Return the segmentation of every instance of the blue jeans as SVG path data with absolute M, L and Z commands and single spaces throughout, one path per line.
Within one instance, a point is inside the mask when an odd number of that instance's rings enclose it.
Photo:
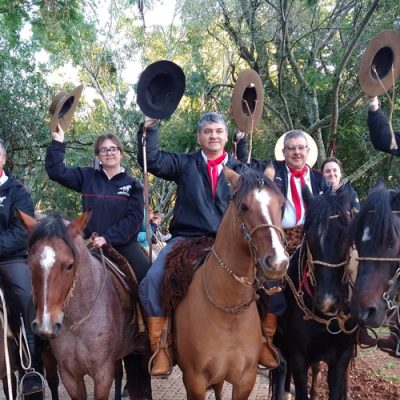
M 147 316 L 164 316 L 163 308 L 161 304 L 160 293 L 164 271 L 164 265 L 166 257 L 173 249 L 174 245 L 187 238 L 180 236 L 178 236 L 171 239 L 165 247 L 161 250 L 153 264 L 151 266 L 146 275 L 139 285 L 139 295 L 142 306 Z

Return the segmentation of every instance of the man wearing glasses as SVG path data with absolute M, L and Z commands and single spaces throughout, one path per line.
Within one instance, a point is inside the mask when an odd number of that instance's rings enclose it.
M 97 163 L 96 167 L 84 167 L 66 168 L 64 160 L 67 145 L 64 141 L 64 131 L 58 123 L 56 131 L 52 133 L 53 140 L 47 150 L 45 162 L 46 171 L 50 179 L 55 181 L 66 187 L 82 194 L 82 203 L 83 211 L 91 210 L 92 214 L 85 231 L 85 237 L 89 237 L 95 232 L 99 235 L 93 239 L 94 247 L 99 248 L 108 243 L 126 258 L 135 272 L 139 282 L 142 280 L 150 266 L 150 262 L 137 242 L 137 236 L 143 220 L 144 206 L 143 189 L 139 181 L 130 176 L 121 165 L 124 153 L 123 146 L 117 137 L 112 134 L 106 134 L 98 137 L 94 146 L 94 153 Z
M 307 185 L 312 193 L 316 195 L 326 191 L 330 187 L 321 172 L 312 169 L 306 164 L 309 156 L 310 150 L 306 134 L 300 130 L 291 130 L 285 134 L 283 141 L 283 147 L 282 151 L 284 160 L 262 160 L 252 159 L 249 166 L 258 171 L 269 171 L 269 176 L 273 176 L 273 180 L 280 189 L 286 200 L 282 221 L 282 225 L 285 231 L 287 239 L 287 251 L 291 256 L 300 244 L 303 224 L 305 219 L 305 208 L 302 196 L 302 185 Z M 272 348 L 270 364 L 270 368 L 276 368 L 279 364 L 278 352 L 272 344 L 277 325 L 277 317 L 283 314 L 286 307 L 285 297 L 281 294 L 275 294 L 268 299 L 268 312 L 262 320 L 263 332 L 267 339 L 267 344 Z M 246 146 L 238 146 L 238 159 L 245 163 L 247 159 Z M 237 140 L 245 140 L 244 135 L 241 131 L 235 135 Z M 273 282 L 272 286 L 277 284 Z

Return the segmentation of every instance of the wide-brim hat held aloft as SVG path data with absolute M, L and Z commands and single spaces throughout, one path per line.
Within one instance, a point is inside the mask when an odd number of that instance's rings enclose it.
M 383 94 L 389 90 L 396 81 L 400 73 L 400 32 L 393 30 L 385 30 L 376 35 L 369 43 L 361 59 L 359 73 L 359 81 L 362 89 L 368 96 L 378 96 Z M 374 70 L 376 68 L 376 74 Z M 392 73 L 393 66 L 393 75 Z
M 309 167 L 313 167 L 315 164 L 318 158 L 318 149 L 317 145 L 315 141 L 308 133 L 304 132 L 303 133 L 304 135 L 307 139 L 308 146 L 309 148 L 309 152 L 308 157 L 306 163 Z M 277 160 L 284 160 L 283 150 L 284 148 L 284 139 L 286 135 L 289 132 L 287 132 L 280 136 L 276 143 L 274 151 L 276 161 Z
M 261 118 L 263 109 L 264 97 L 264 92 L 262 82 L 257 72 L 251 69 L 247 69 L 240 73 L 234 87 L 232 95 L 232 102 L 231 106 L 232 118 L 236 126 L 242 131 L 248 133 L 252 128 L 256 128 Z
M 140 76 L 137 88 L 137 103 L 144 114 L 149 117 L 156 119 L 166 118 L 172 115 L 176 109 L 184 93 L 185 87 L 185 75 L 181 68 L 176 64 L 170 61 L 165 60 L 161 60 L 150 65 L 144 70 Z
M 55 132 L 58 124 L 60 124 L 64 132 L 67 131 L 71 124 L 73 117 L 75 111 L 77 106 L 84 87 L 83 85 L 80 85 L 75 88 L 69 93 L 65 92 L 59 92 L 53 99 L 49 107 L 49 111 L 51 115 L 50 126 L 50 131 Z

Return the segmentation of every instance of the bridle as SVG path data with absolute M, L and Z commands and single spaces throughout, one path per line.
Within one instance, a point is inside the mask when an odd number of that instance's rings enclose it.
M 239 276 L 225 263 L 217 252 L 214 245 L 211 247 L 211 251 L 208 255 L 203 266 L 203 282 L 205 291 L 208 299 L 215 307 L 229 314 L 237 314 L 242 310 L 250 306 L 251 302 L 258 300 L 259 296 L 256 292 L 261 289 L 270 295 L 279 291 L 281 291 L 281 287 L 277 288 L 268 289 L 264 287 L 265 278 L 258 276 L 260 269 L 258 259 L 257 247 L 253 238 L 255 232 L 261 229 L 272 229 L 278 232 L 281 242 L 285 244 L 285 234 L 281 228 L 273 224 L 260 224 L 250 230 L 248 228 L 239 210 L 238 215 L 240 219 L 240 231 L 242 235 L 249 247 L 254 267 L 253 278 L 250 282 L 246 276 Z M 230 306 L 219 304 L 211 295 L 208 288 L 206 276 L 206 262 L 212 253 L 215 258 L 219 266 L 231 276 L 234 280 L 247 287 L 251 288 L 251 296 L 249 300 L 241 302 L 236 305 Z M 234 193 L 231 200 L 234 201 L 236 193 Z
M 315 265 L 319 265 L 331 268 L 337 268 L 348 265 L 349 259 L 349 252 L 348 252 L 344 261 L 337 263 L 330 263 L 320 260 L 314 260 L 308 243 L 306 234 L 304 234 L 302 241 L 299 247 L 298 268 L 298 277 L 299 287 L 297 290 L 289 274 L 285 275 L 285 279 L 291 290 L 294 298 L 298 306 L 304 313 L 303 320 L 313 320 L 326 326 L 327 331 L 331 334 L 338 334 L 342 332 L 346 334 L 353 334 L 358 328 L 358 324 L 349 330 L 346 327 L 346 323 L 352 316 L 341 311 L 340 311 L 328 319 L 317 316 L 306 304 L 304 298 L 304 292 L 302 287 L 303 276 L 304 272 L 314 288 L 316 286 L 315 269 Z M 349 272 L 346 272 L 346 268 L 341 282 L 345 284 L 349 282 Z M 335 320 L 340 328 L 337 330 L 332 330 L 331 325 Z M 340 214 L 335 214 L 329 217 L 330 220 L 340 217 Z M 305 261 L 306 270 L 302 267 Z M 306 251 L 301 252 L 304 247 Z

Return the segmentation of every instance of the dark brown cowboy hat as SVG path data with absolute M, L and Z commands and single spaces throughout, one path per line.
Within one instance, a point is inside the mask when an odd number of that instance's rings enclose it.
M 249 69 L 241 72 L 239 75 L 233 90 L 232 97 L 232 106 L 231 104 L 232 117 L 236 126 L 243 132 L 250 132 L 252 125 L 252 118 L 253 120 L 253 128 L 255 128 L 259 122 L 261 118 L 263 108 L 264 96 L 263 86 L 260 78 L 256 71 Z
M 149 117 L 157 119 L 167 118 L 175 111 L 183 95 L 185 88 L 185 76 L 181 68 L 176 64 L 170 61 L 165 60 L 161 60 L 150 65 L 144 70 L 140 76 L 137 88 L 137 103 L 144 114 Z
M 75 111 L 84 86 L 80 85 L 75 88 L 69 93 L 63 91 L 58 93 L 53 99 L 49 107 L 49 111 L 51 115 L 50 126 L 50 131 L 53 132 L 57 129 L 57 124 L 60 124 L 64 132 L 70 127 L 73 117 Z
M 359 73 L 359 79 L 361 88 L 368 96 L 379 96 L 390 90 L 400 73 L 400 32 L 393 30 L 385 30 L 376 35 L 369 43 L 361 59 Z M 372 68 L 375 67 L 378 77 Z M 392 73 L 392 65 L 393 67 L 393 76 Z

